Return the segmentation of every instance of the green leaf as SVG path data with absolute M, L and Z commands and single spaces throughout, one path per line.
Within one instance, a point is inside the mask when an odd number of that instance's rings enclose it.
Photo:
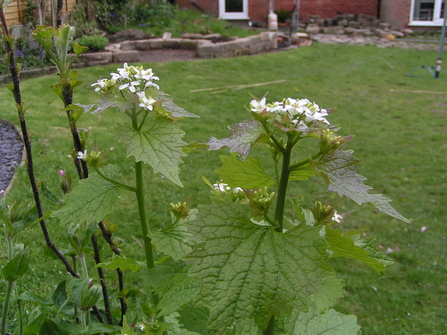
M 154 268 L 147 270 L 144 275 L 144 279 L 147 284 L 152 287 L 155 291 L 159 292 L 163 292 L 163 289 L 167 282 L 172 278 L 178 273 L 182 272 L 186 265 L 183 261 L 174 261 L 171 257 L 167 257 L 162 259 L 162 261 L 156 263 Z
M 286 326 L 286 333 L 288 335 L 302 334 L 311 335 L 354 335 L 360 333 L 360 328 L 357 324 L 356 317 L 351 315 L 344 315 L 332 309 L 329 310 L 322 314 L 318 313 L 313 309 L 306 313 L 303 313 L 296 310 L 294 311 L 292 316 Z
M 301 166 L 298 168 L 291 171 L 289 178 L 290 181 L 297 180 L 307 180 L 311 177 L 315 176 L 315 171 L 314 167 L 310 164 L 306 164 L 306 165 Z
M 40 305 L 49 306 L 53 305 L 53 303 L 38 295 L 27 291 L 20 294 L 17 299 L 24 301 L 25 301 Z
M 122 328 L 120 326 L 104 324 L 102 323 L 90 323 L 87 328 L 88 335 L 89 334 L 99 334 L 106 333 L 111 334 L 111 333 L 115 334 L 120 333 Z
M 202 285 L 195 304 L 200 307 L 208 307 L 211 312 L 207 328 L 215 330 L 217 334 L 226 334 L 230 328 L 237 334 L 255 334 L 258 328 L 265 329 L 272 315 L 290 315 L 292 309 L 307 310 L 309 295 L 321 293 L 321 282 L 325 277 L 333 275 L 333 271 L 327 261 L 326 243 L 319 233 L 322 227 L 313 227 L 302 224 L 284 233 L 277 233 L 273 227 L 254 225 L 247 216 L 247 208 L 239 203 L 227 201 L 200 207 L 197 219 L 191 222 L 190 228 L 195 236 L 205 242 L 199 244 L 189 256 L 185 257 L 185 261 L 193 265 L 189 275 L 200 280 Z
M 179 221 L 168 228 L 162 231 L 151 231 L 148 236 L 151 237 L 153 243 L 156 247 L 157 250 L 162 252 L 167 255 L 171 256 L 174 260 L 178 260 L 183 257 L 187 254 L 191 252 L 192 248 L 192 244 L 186 241 L 190 235 L 190 231 L 186 228 L 184 224 L 186 220 L 179 219 Z M 191 217 L 191 212 L 187 219 L 189 221 Z M 171 219 L 175 220 L 174 215 Z
M 44 47 L 46 51 L 51 50 L 52 46 L 53 46 L 53 36 L 57 33 L 55 29 L 53 27 L 47 26 L 37 26 L 33 33 L 32 34 L 35 39 Z
M 229 137 L 220 140 L 211 136 L 207 144 L 209 145 L 209 150 L 219 150 L 224 147 L 228 147 L 231 152 L 239 153 L 243 158 L 247 157 L 250 151 L 252 146 L 259 138 L 264 132 L 261 122 L 254 120 L 247 120 L 242 123 L 236 124 L 228 127 L 232 135 Z
M 374 248 L 372 246 L 374 239 L 359 242 L 360 246 L 356 244 L 352 237 L 344 237 L 338 229 L 333 229 L 327 226 L 326 229 L 326 241 L 331 245 L 327 248 L 332 252 L 332 257 L 346 257 L 358 260 L 370 266 L 380 274 L 385 270 L 385 266 L 390 265 L 393 263 L 391 259 Z M 364 245 L 361 243 L 364 242 Z
M 65 196 L 65 205 L 60 209 L 54 212 L 53 215 L 60 220 L 60 224 L 67 224 L 73 222 L 81 224 L 89 224 L 93 222 L 98 222 L 104 219 L 105 216 L 113 211 L 115 201 L 120 197 L 119 186 L 116 185 L 104 179 L 96 173 L 92 173 L 87 179 L 80 180 L 78 184 Z M 101 169 L 102 173 L 107 177 L 111 179 L 116 175 L 119 170 L 118 166 L 114 165 L 108 165 Z
M 181 119 L 186 117 L 193 118 L 198 118 L 200 117 L 196 115 L 185 110 L 174 103 L 172 99 L 167 99 L 162 102 L 161 107 L 168 112 L 169 112 L 170 116 L 176 120 Z
M 380 194 L 370 194 L 367 192 L 373 188 L 362 184 L 366 178 L 360 175 L 356 171 L 360 161 L 352 157 L 353 150 L 346 151 L 340 150 L 335 150 L 322 157 L 316 164 L 317 171 L 321 173 L 328 185 L 328 191 L 336 192 L 341 196 L 347 196 L 358 204 L 368 203 L 381 212 L 403 221 L 409 223 L 410 221 L 397 212 L 388 202 L 392 201 Z
M 230 156 L 219 156 L 222 162 L 222 166 L 216 170 L 221 179 L 231 187 L 233 188 L 240 187 L 246 189 L 253 189 L 262 188 L 265 186 L 270 187 L 275 185 L 275 180 L 265 172 L 258 158 L 253 158 L 249 157 L 245 160 L 241 160 L 234 154 Z
M 111 261 L 97 264 L 97 267 L 107 268 L 109 270 L 121 269 L 122 270 L 130 270 L 134 272 L 138 271 L 140 268 L 145 267 L 142 263 L 134 261 L 134 260 L 115 255 Z
M 28 260 L 26 256 L 26 249 L 22 249 L 3 267 L 1 272 L 3 277 L 7 281 L 14 282 L 28 271 L 29 266 Z
M 177 312 L 181 315 L 178 318 L 178 320 L 187 330 L 195 332 L 199 334 L 206 335 L 214 335 L 215 333 L 214 331 L 206 329 L 206 324 L 209 317 L 209 310 L 206 308 L 194 308 L 189 306 Z
M 203 328 L 200 329 L 200 331 L 190 329 L 183 324 L 179 323 L 178 313 L 174 313 L 165 317 L 165 321 L 172 324 L 170 328 L 168 329 L 167 334 L 170 335 L 214 335 L 215 333 L 204 328 L 204 324 L 206 323 L 206 319 L 204 319 Z M 197 319 L 191 319 L 190 322 L 194 323 Z M 192 317 L 197 317 L 197 314 L 191 314 Z M 191 308 L 187 308 L 187 310 L 196 310 Z
M 56 289 L 53 293 L 52 298 L 53 304 L 60 308 L 66 303 L 67 299 L 67 295 L 66 288 L 67 280 L 62 280 L 64 281 L 60 282 Z
M 48 319 L 46 319 L 43 323 L 40 329 L 39 334 L 40 335 L 69 335 L 69 333 L 63 329 L 59 327 L 59 325 L 53 321 Z
M 163 288 L 163 294 L 156 308 L 160 310 L 159 315 L 162 316 L 166 316 L 171 314 L 191 303 L 199 291 L 199 284 L 197 280 L 188 276 L 188 269 L 186 266 L 182 271 L 173 276 L 166 284 Z
M 89 49 L 88 47 L 79 45 L 78 43 L 74 43 L 73 46 L 73 50 L 77 56 L 78 56 L 85 52 Z
M 157 117 L 151 125 L 149 129 L 138 131 L 131 127 L 126 127 L 124 136 L 124 140 L 127 146 L 127 156 L 134 156 L 136 161 L 142 161 L 152 167 L 155 173 L 160 173 L 177 185 L 183 186 L 179 178 L 179 166 L 182 162 L 181 157 L 185 155 L 181 148 L 186 144 L 182 139 L 185 133 L 176 125 L 172 121 L 162 117 Z

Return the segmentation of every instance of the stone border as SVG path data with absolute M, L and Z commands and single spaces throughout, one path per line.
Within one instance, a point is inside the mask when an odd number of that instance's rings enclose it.
M 16 170 L 13 175 L 13 176 L 9 182 L 8 186 L 5 188 L 4 192 L 0 194 L 0 197 L 4 196 L 9 192 L 12 187 L 14 182 L 17 175 L 17 169 L 25 164 L 26 158 L 26 152 L 22 134 L 18 127 L 13 123 L 7 120 L 1 119 L 0 118 L 0 123 L 4 124 L 12 128 L 18 135 L 21 140 L 22 144 L 22 158 L 20 163 L 16 166 Z
M 228 42 L 214 43 L 208 39 L 186 38 L 169 38 L 171 37 L 141 40 L 127 41 L 111 44 L 105 48 L 106 52 L 88 53 L 80 55 L 80 62 L 84 62 L 84 64 L 90 66 L 92 62 L 114 63 L 133 62 L 140 62 L 139 52 L 158 49 L 179 49 L 196 50 L 198 58 L 223 58 L 234 57 L 257 54 L 263 52 L 278 49 L 277 37 L 281 35 L 279 32 L 261 32 L 260 34 L 243 38 L 238 38 Z

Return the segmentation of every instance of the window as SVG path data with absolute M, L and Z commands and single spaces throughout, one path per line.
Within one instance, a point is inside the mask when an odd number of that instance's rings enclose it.
M 431 26 L 438 26 L 443 25 L 445 0 L 412 0 L 412 5 L 410 21 L 410 25 Z
M 249 20 L 248 11 L 248 0 L 219 0 L 219 18 L 223 19 L 244 20 Z

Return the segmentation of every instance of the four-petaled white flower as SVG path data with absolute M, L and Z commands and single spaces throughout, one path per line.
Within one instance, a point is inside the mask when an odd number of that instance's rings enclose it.
M 88 156 L 87 151 L 88 150 L 84 150 L 84 152 L 80 151 L 78 153 L 77 159 L 81 159 L 83 160 L 87 159 Z
M 332 216 L 332 221 L 334 221 L 338 223 L 341 223 L 341 221 L 343 218 L 342 216 L 337 213 L 337 211 L 334 211 L 333 218 Z
M 258 113 L 258 114 L 263 112 L 267 108 L 266 103 L 266 99 L 265 97 L 260 100 L 261 101 L 256 100 L 252 100 L 250 104 L 250 110 L 253 112 Z
M 154 110 L 153 109 L 153 105 L 156 101 L 157 100 L 150 98 L 152 97 L 147 98 L 144 91 L 140 92 L 135 93 L 138 95 L 140 103 L 139 104 L 140 107 L 148 109 L 150 111 Z

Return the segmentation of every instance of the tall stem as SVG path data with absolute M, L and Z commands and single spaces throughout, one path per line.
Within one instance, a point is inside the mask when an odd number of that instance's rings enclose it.
M 2 316 L 1 327 L 1 334 L 5 334 L 6 333 L 6 329 L 7 315 L 10 301 L 11 293 L 12 295 L 12 290 L 14 283 L 13 281 L 8 281 L 3 304 Z
M 283 158 L 281 172 L 280 180 L 278 188 L 278 195 L 276 203 L 275 218 L 275 222 L 278 224 L 277 231 L 282 233 L 283 229 L 284 210 L 285 204 L 286 194 L 290 172 L 289 167 L 290 165 L 291 153 L 293 146 L 292 142 L 289 138 L 285 150 L 283 153 Z
M 146 215 L 144 196 L 143 177 L 143 163 L 144 162 L 140 161 L 135 163 L 136 194 L 139 213 L 143 236 L 144 245 L 146 257 L 147 267 L 152 269 L 154 266 L 154 260 L 151 239 L 148 235 L 149 235 L 149 226 Z M 138 114 L 134 107 L 134 109 L 131 115 L 132 121 L 132 125 L 135 130 L 139 130 L 141 126 L 138 123 Z
M 143 236 L 144 245 L 146 257 L 147 267 L 152 269 L 154 266 L 154 260 L 151 239 L 148 235 L 149 235 L 149 226 L 147 220 L 145 208 L 142 170 L 143 166 L 143 162 L 135 162 L 136 186 L 136 191 L 137 201 L 141 224 Z

